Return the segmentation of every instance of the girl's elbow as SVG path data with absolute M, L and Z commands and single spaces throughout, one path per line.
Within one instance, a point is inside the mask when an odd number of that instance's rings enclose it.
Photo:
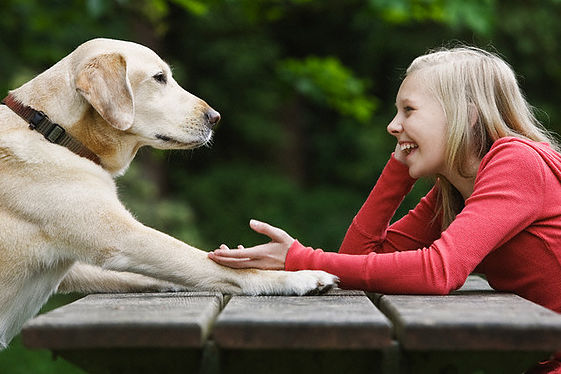
M 464 282 L 461 282 L 455 279 L 443 279 L 443 280 L 435 282 L 433 291 L 435 295 L 447 295 L 454 291 L 458 289 L 462 286 Z

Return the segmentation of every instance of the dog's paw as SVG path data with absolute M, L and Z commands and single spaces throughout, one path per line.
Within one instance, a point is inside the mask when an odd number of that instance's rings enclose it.
M 336 286 L 339 281 L 337 277 L 326 272 L 320 271 L 303 270 L 294 272 L 288 271 L 260 271 L 254 274 L 258 276 L 245 283 L 242 287 L 241 294 L 250 295 L 315 295 L 323 293 Z
M 304 271 L 290 272 L 288 273 L 289 277 L 287 280 L 287 295 L 315 295 L 324 293 L 334 287 L 336 287 L 339 281 L 338 277 L 323 271 L 302 270 Z

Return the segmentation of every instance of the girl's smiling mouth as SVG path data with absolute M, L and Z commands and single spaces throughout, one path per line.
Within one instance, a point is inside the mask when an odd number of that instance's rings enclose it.
M 414 149 L 418 148 L 418 145 L 414 143 L 408 142 L 403 142 L 405 143 L 400 143 L 400 147 L 401 151 L 407 153 L 405 154 L 410 154 Z

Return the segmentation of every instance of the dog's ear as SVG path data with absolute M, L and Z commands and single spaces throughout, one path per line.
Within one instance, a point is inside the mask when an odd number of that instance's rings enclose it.
M 120 130 L 126 130 L 131 127 L 134 119 L 134 101 L 131 86 L 127 74 L 127 66 L 126 61 L 122 55 L 116 53 L 112 54 L 106 54 L 97 56 L 88 61 L 77 74 L 75 82 L 78 91 L 109 124 Z

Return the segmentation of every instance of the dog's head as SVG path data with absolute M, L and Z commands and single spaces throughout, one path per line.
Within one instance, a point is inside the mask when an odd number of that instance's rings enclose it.
M 73 54 L 74 77 L 76 89 L 111 127 L 136 136 L 141 144 L 163 149 L 190 149 L 206 144 L 211 140 L 213 129 L 220 119 L 220 115 L 205 102 L 185 90 L 174 80 L 169 66 L 158 55 L 148 48 L 135 43 L 108 39 L 95 39 L 81 45 Z

